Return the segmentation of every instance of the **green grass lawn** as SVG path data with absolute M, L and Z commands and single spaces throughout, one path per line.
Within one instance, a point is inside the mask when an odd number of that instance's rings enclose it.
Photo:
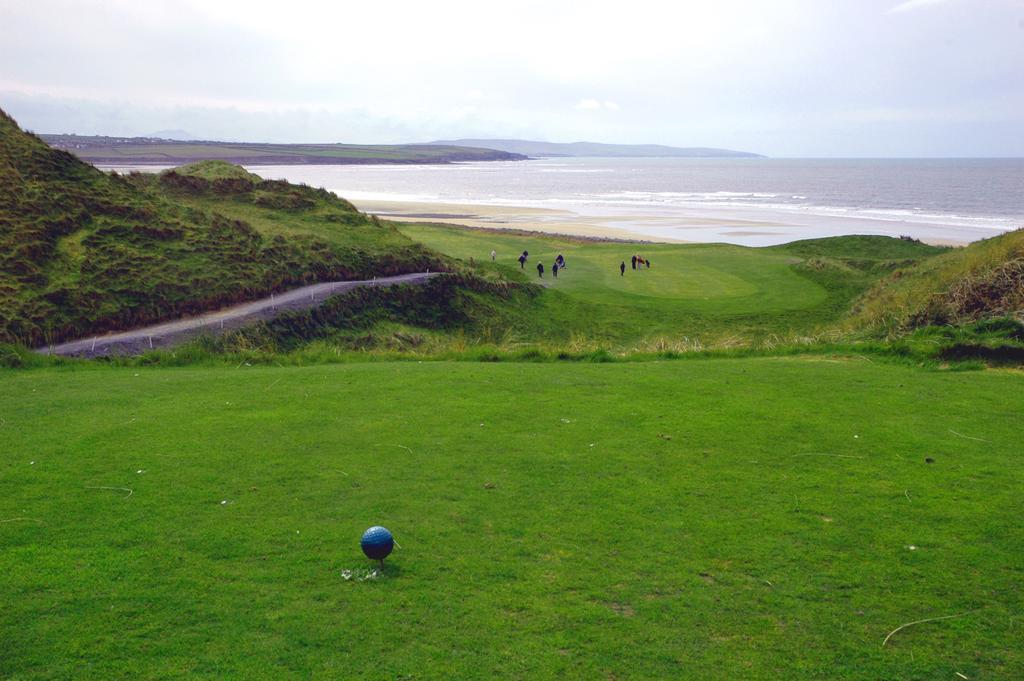
M 940 249 L 893 239 L 874 237 L 846 237 L 805 241 L 774 248 L 752 248 L 722 244 L 648 244 L 583 241 L 525 233 L 509 233 L 416 223 L 401 224 L 403 234 L 437 251 L 468 261 L 507 277 L 540 282 L 535 268 L 538 260 L 546 266 L 543 282 L 550 288 L 540 303 L 543 309 L 532 317 L 535 328 L 527 328 L 519 335 L 561 343 L 582 337 L 624 350 L 685 338 L 706 345 L 812 335 L 831 327 L 847 313 L 854 299 L 890 271 L 893 263 L 907 263 L 935 255 Z M 569 266 L 554 279 L 550 267 L 560 252 Z M 630 259 L 634 253 L 652 261 L 652 268 L 632 269 Z M 522 271 L 516 259 L 523 250 L 529 251 L 529 261 Z M 626 262 L 625 276 L 620 275 L 619 263 Z M 497 262 L 490 261 L 491 249 L 497 251 Z
M 518 256 L 525 249 L 531 254 L 524 273 L 529 280 L 540 281 L 535 268 L 538 261 L 545 265 L 544 281 L 548 286 L 565 292 L 582 301 L 618 305 L 639 306 L 639 310 L 665 308 L 724 315 L 729 314 L 804 309 L 820 304 L 827 295 L 822 287 L 796 273 L 790 265 L 799 259 L 781 253 L 721 244 L 692 246 L 573 241 L 536 235 L 517 235 L 406 223 L 401 228 L 406 235 L 448 255 L 489 265 L 491 249 L 498 251 L 498 269 L 519 271 Z M 651 259 L 652 267 L 632 270 L 630 260 L 633 253 Z M 565 257 L 568 268 L 560 272 L 557 279 L 552 276 L 551 266 L 558 253 Z M 620 275 L 620 262 L 626 263 L 625 276 Z
M 1024 678 L 1024 532 L 1020 523 L 1022 377 L 1018 371 L 940 372 L 856 359 L 775 358 L 604 364 L 376 363 L 305 367 L 39 369 L 0 375 L 0 678 L 268 678 L 893 679 Z M 341 570 L 369 568 L 357 545 L 361 531 L 377 522 L 391 528 L 400 544 L 381 579 L 346 582 Z M 886 634 L 907 621 L 970 613 L 906 628 L 882 646 Z

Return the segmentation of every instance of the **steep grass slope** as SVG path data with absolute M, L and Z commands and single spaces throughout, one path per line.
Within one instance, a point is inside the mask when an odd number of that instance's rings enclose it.
M 1021 316 L 1024 312 L 1024 230 L 1018 230 L 953 250 L 908 268 L 899 268 L 875 286 L 858 301 L 849 322 L 851 326 L 891 335 L 901 334 L 916 327 L 931 325 L 958 325 L 999 316 Z
M 163 192 L 148 191 L 132 179 L 104 173 L 20 130 L 14 120 L 0 112 L 0 342 L 19 342 L 34 345 L 156 321 L 248 299 L 294 285 L 330 279 L 349 279 L 443 268 L 435 256 L 386 225 L 360 214 L 348 203 L 325 191 L 264 180 L 229 166 L 207 164 L 162 176 Z M 271 232 L 210 209 L 186 205 L 174 195 L 239 195 L 277 219 L 315 214 L 321 223 L 330 225 L 330 241 L 296 228 Z

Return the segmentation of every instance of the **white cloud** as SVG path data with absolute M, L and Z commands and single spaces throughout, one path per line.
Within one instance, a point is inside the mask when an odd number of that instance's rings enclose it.
M 205 137 L 284 141 L 400 142 L 460 137 L 507 137 L 728 147 L 779 155 L 941 153 L 959 155 L 1024 153 L 1024 68 L 1021 0 L 674 0 L 633 0 L 627 13 L 618 0 L 529 0 L 500 4 L 466 0 L 391 0 L 386 3 L 354 3 L 331 0 L 146 0 L 0 0 L 0 106 L 40 132 L 144 133 L 177 127 Z M 460 40 L 436 41 L 424 50 L 423 35 L 458 35 Z M 885 11 L 898 12 L 880 23 Z

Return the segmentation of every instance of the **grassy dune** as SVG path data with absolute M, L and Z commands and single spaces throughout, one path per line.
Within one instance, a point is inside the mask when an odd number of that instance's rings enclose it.
M 280 678 L 284 675 L 344 678 L 860 679 L 1017 678 L 1024 676 L 1020 631 L 1024 542 L 1019 520 L 1021 376 L 1005 372 L 936 372 L 866 361 L 822 358 L 679 361 L 605 365 L 386 363 L 299 368 L 41 370 L 2 374 L 0 451 L 0 676 L 15 678 Z M 391 528 L 400 544 L 380 579 L 345 581 L 340 571 L 372 568 L 357 548 L 361 530 L 378 522 Z M 963 616 L 908 627 L 881 646 L 886 634 L 906 622 L 949 615 Z
M 906 271 L 897 272 L 869 291 L 859 303 L 849 323 L 853 326 L 873 328 L 892 335 L 899 335 L 911 328 L 927 324 L 944 325 L 960 325 L 997 315 L 1024 315 L 1024 230 L 1017 230 L 952 251 Z
M 32 346 L 146 324 L 258 297 L 280 289 L 318 281 L 410 272 L 441 266 L 437 257 L 389 227 L 358 212 L 347 202 L 325 191 L 262 180 L 228 164 L 207 164 L 143 181 L 104 173 L 20 130 L 13 120 L 0 111 L 0 343 L 18 342 Z M 332 239 L 328 242 L 303 229 L 264 230 L 219 212 L 214 205 L 199 209 L 180 199 L 185 196 L 227 196 L 242 196 L 265 220 L 330 224 Z
M 204 160 L 174 168 L 173 172 L 179 175 L 197 178 L 211 182 L 230 180 L 238 180 L 253 186 L 258 184 L 263 180 L 259 176 L 246 170 L 240 166 L 215 160 Z

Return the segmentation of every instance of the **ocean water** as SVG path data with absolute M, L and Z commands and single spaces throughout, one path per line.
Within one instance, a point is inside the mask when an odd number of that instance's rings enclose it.
M 636 159 L 554 158 L 525 161 L 423 166 L 255 166 L 249 169 L 263 176 L 325 187 L 359 204 L 384 201 L 557 209 L 561 214 L 535 219 L 570 223 L 589 222 L 651 238 L 765 245 L 797 239 L 855 233 L 906 235 L 931 241 L 965 243 L 1024 226 L 1024 159 L 867 159 L 845 160 L 811 159 Z

